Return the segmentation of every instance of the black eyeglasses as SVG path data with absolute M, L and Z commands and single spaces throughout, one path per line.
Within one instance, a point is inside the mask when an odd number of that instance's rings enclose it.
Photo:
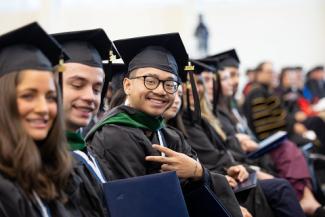
M 157 88 L 160 84 L 161 83 L 163 84 L 163 88 L 167 93 L 172 94 L 176 92 L 178 90 L 179 82 L 178 82 L 174 80 L 161 80 L 153 76 L 139 76 L 135 77 L 128 78 L 130 79 L 136 79 L 143 78 L 144 80 L 144 86 L 149 90 L 153 90 Z

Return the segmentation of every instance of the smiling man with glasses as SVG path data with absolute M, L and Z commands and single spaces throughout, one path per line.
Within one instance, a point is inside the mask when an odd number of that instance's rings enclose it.
M 150 67 L 136 69 L 131 72 L 129 76 L 124 82 L 125 92 L 126 92 L 128 105 L 139 110 L 144 112 L 152 116 L 158 116 L 168 109 L 174 100 L 175 94 L 179 85 L 178 79 L 176 75 L 170 73 L 159 69 Z
M 170 94 L 172 94 L 176 92 L 179 84 L 179 82 L 171 78 L 170 80 L 161 80 L 154 74 L 150 74 L 145 76 L 130 77 L 129 79 L 136 79 L 143 78 L 145 87 L 149 90 L 153 90 L 157 88 L 160 84 L 161 82 L 163 85 L 163 87 L 166 92 Z
M 97 155 L 105 176 L 111 180 L 120 179 L 174 170 L 182 182 L 183 187 L 187 186 L 198 187 L 204 184 L 209 185 L 219 197 L 224 205 L 234 217 L 241 216 L 238 203 L 224 176 L 219 174 L 211 173 L 200 164 L 195 154 L 179 132 L 165 127 L 162 115 L 173 103 L 180 83 L 186 81 L 187 73 L 184 69 L 188 62 L 188 56 L 178 33 L 158 35 L 113 41 L 123 61 L 128 65 L 128 72 L 123 81 L 123 88 L 127 98 L 124 105 L 118 106 L 109 111 L 102 120 L 97 123 L 87 136 L 86 139 L 93 152 Z

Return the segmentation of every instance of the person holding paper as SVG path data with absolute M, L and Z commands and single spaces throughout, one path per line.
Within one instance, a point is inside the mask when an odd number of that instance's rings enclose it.
M 279 179 L 268 180 L 257 182 L 252 179 L 254 171 L 249 168 L 248 165 L 243 165 L 235 160 L 232 154 L 226 148 L 226 142 L 220 134 L 225 135 L 216 122 L 218 122 L 211 112 L 208 108 L 206 102 L 203 97 L 206 93 L 201 83 L 197 79 L 197 85 L 200 98 L 202 117 L 201 123 L 191 123 L 188 116 L 187 105 L 181 101 L 186 101 L 186 94 L 182 97 L 183 93 L 179 88 L 179 96 L 176 96 L 173 106 L 164 113 L 164 118 L 168 120 L 168 124 L 173 126 L 180 130 L 185 135 L 186 139 L 191 146 L 197 153 L 201 163 L 208 169 L 225 175 L 232 188 L 237 191 L 236 195 L 242 205 L 248 209 L 254 216 L 265 215 L 269 215 L 273 212 L 275 216 L 286 216 L 290 217 L 305 216 L 291 187 L 287 180 Z M 192 60 L 196 68 L 196 73 L 199 73 L 202 67 L 210 67 Z M 238 186 L 244 185 L 251 181 L 250 187 L 245 190 L 238 189 Z M 193 107 L 193 98 L 189 97 L 192 109 Z M 184 110 L 177 114 L 182 104 Z M 256 206 L 256 200 L 260 201 L 259 206 Z M 253 174 L 248 176 L 248 172 Z
M 188 63 L 188 57 L 178 32 L 169 34 L 157 35 L 113 41 L 124 62 L 128 65 L 128 73 L 123 82 L 123 88 L 126 95 L 125 105 L 118 106 L 108 112 L 100 122 L 94 126 L 86 138 L 93 152 L 97 155 L 105 176 L 112 180 L 138 176 L 166 171 L 175 171 L 182 181 L 182 186 L 209 184 L 226 208 L 234 217 L 241 216 L 239 206 L 225 178 L 218 174 L 211 173 L 198 162 L 195 155 L 179 134 L 166 128 L 161 116 L 173 103 L 181 79 L 186 80 L 187 74 L 183 69 Z

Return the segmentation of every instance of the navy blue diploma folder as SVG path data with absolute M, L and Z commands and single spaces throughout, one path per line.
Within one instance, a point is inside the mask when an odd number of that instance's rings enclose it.
M 255 151 L 248 154 L 247 157 L 251 159 L 255 159 L 260 157 L 277 147 L 287 138 L 287 132 L 283 131 L 278 131 L 278 132 L 270 136 L 259 143 L 259 148 Z
M 229 212 L 222 204 L 211 189 L 205 185 L 203 185 L 188 193 L 186 195 L 186 201 L 190 215 L 192 217 L 232 217 L 232 216 Z
M 110 217 L 189 217 L 184 198 L 182 192 L 180 184 L 175 172 L 168 172 L 162 173 L 131 178 L 106 182 L 103 186 L 108 209 L 109 211 Z

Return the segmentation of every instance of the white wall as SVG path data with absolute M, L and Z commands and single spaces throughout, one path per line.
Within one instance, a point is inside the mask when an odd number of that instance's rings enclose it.
M 242 61 L 242 69 L 254 66 L 262 60 L 272 60 L 279 67 L 293 64 L 305 66 L 307 68 L 317 64 L 325 64 L 325 0 L 196 0 L 68 0 L 0 0 L 0 34 L 37 19 L 49 32 L 56 32 L 101 27 L 105 29 L 112 40 L 127 37 L 176 31 L 180 32 L 190 55 L 196 58 L 197 54 L 193 34 L 197 21 L 197 14 L 200 10 L 204 14 L 206 23 L 210 30 L 210 54 L 234 47 L 236 48 Z

